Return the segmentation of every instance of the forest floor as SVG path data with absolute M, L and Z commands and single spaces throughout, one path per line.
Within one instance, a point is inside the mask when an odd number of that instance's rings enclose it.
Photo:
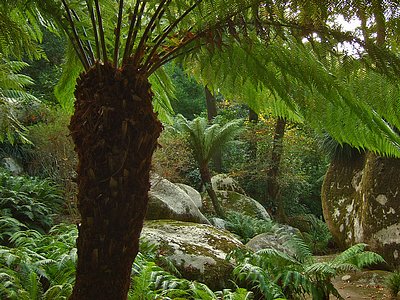
M 392 299 L 384 283 L 386 278 L 390 273 L 390 272 L 379 270 L 364 270 L 360 271 L 348 272 L 339 276 L 335 277 L 332 281 L 335 287 L 344 299 L 358 300 L 369 299 L 373 300 L 388 299 Z M 334 259 L 335 254 L 331 255 L 328 255 L 316 257 L 317 261 L 324 261 Z M 331 295 L 330 299 L 338 299 Z
M 390 299 L 389 293 L 384 284 L 385 279 L 389 272 L 378 270 L 366 270 L 364 271 L 350 272 L 346 274 L 342 275 L 338 277 L 333 280 L 334 285 L 344 299 L 360 300 L 363 299 L 372 299 L 376 300 L 383 299 Z M 336 297 L 331 297 L 331 299 L 336 299 Z

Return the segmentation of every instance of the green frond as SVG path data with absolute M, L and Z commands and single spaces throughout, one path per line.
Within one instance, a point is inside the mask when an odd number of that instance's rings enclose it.
M 183 116 L 179 115 L 177 118 L 177 125 L 182 132 L 188 133 L 191 146 L 196 159 L 200 163 L 208 163 L 216 152 L 224 146 L 238 134 L 240 130 L 240 120 L 234 120 L 227 123 L 222 126 L 218 124 L 209 125 L 207 119 L 200 117 L 198 117 L 191 121 L 186 120 Z
M 367 69 L 360 63 L 346 72 L 342 71 L 343 65 L 339 58 L 331 56 L 323 61 L 314 54 L 308 44 L 301 43 L 286 35 L 284 39 L 276 38 L 268 43 L 259 39 L 253 38 L 245 43 L 238 43 L 231 40 L 221 51 L 213 52 L 202 50 L 187 58 L 187 65 L 204 83 L 219 89 L 227 98 L 247 103 L 253 110 L 263 113 L 270 113 L 298 122 L 306 122 L 319 131 L 327 131 L 340 143 L 347 143 L 357 148 L 364 148 L 389 155 L 399 155 L 400 137 L 391 127 L 398 126 L 399 89 L 398 84 L 378 73 Z M 193 64 L 191 60 L 197 60 L 198 64 Z
M 304 239 L 297 235 L 290 235 L 292 236 L 287 236 L 287 241 L 283 244 L 286 246 L 293 251 L 294 251 L 294 258 L 301 263 L 309 263 L 313 261 L 313 257 L 310 248 L 304 240 Z
M 175 100 L 175 88 L 173 83 L 170 77 L 167 72 L 165 72 L 164 68 L 160 68 L 150 76 L 149 81 L 152 86 L 152 90 L 154 94 L 153 103 L 154 110 L 158 113 L 158 118 L 164 123 L 173 124 L 173 120 L 172 117 L 174 113 L 171 102 Z
M 240 280 L 242 280 L 251 283 L 255 287 L 260 290 L 260 292 L 264 295 L 265 299 L 270 300 L 280 298 L 284 298 L 284 295 L 280 287 L 275 283 L 273 279 L 264 269 L 254 265 L 247 263 L 243 263 L 234 268 L 233 274 Z
M 74 102 L 75 98 L 74 93 L 77 79 L 79 75 L 83 70 L 83 68 L 79 60 L 70 43 L 69 43 L 67 47 L 65 56 L 65 61 L 62 69 L 63 71 L 61 77 L 59 81 L 55 87 L 54 93 L 56 97 L 62 108 L 69 112 L 73 113 L 74 106 Z
M 8 1 L 0 3 L 0 52 L 7 57 L 12 57 L 21 60 L 24 55 L 27 55 L 29 59 L 34 59 L 45 58 L 45 54 L 38 44 L 42 42 L 42 32 L 40 26 L 41 22 L 38 16 L 40 15 L 36 7 L 35 1 Z
M 355 259 L 357 255 L 363 252 L 367 246 L 368 245 L 364 243 L 361 243 L 354 245 L 344 251 L 334 258 L 332 262 L 333 265 L 338 265 L 344 263 L 348 263 L 350 262 L 355 263 L 354 259 Z

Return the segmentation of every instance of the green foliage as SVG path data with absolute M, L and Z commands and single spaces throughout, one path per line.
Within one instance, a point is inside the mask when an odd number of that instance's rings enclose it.
M 399 152 L 399 136 L 388 124 L 397 127 L 399 121 L 397 116 L 399 87 L 397 83 L 378 73 L 364 68 L 361 62 L 345 55 L 340 56 L 320 55 L 314 52 L 313 43 L 299 42 L 301 39 L 289 37 L 290 33 L 278 29 L 276 34 L 284 37 L 269 41 L 251 39 L 251 42 L 245 43 L 230 41 L 228 46 L 221 52 L 208 53 L 204 51 L 191 57 L 200 61 L 199 73 L 204 83 L 219 88 L 226 97 L 233 98 L 246 103 L 256 111 L 262 113 L 271 113 L 276 116 L 282 116 L 293 121 L 306 123 L 320 131 L 326 131 L 341 144 L 347 143 L 357 148 L 362 148 L 394 155 Z M 389 69 L 390 62 L 384 64 Z M 382 91 L 380 96 L 375 95 Z
M 178 182 L 193 185 L 200 184 L 199 175 L 195 176 L 190 175 L 196 173 L 197 165 L 188 144 L 187 143 L 185 135 L 180 134 L 170 126 L 166 126 L 166 127 L 161 134 L 158 142 L 160 146 L 156 150 L 153 156 L 152 163 L 154 171 L 161 176 L 173 182 Z
M 29 86 L 28 91 L 43 102 L 50 104 L 58 104 L 54 93 L 54 89 L 61 76 L 62 70 L 61 66 L 65 57 L 66 40 L 63 37 L 50 31 L 45 28 L 42 28 L 43 34 L 43 40 L 41 45 L 47 57 L 39 60 L 34 60 L 29 62 L 30 66 L 25 69 L 24 73 L 30 76 L 34 80 L 35 84 Z
M 155 264 L 155 262 L 147 260 L 142 254 L 139 254 L 136 259 L 133 266 L 132 287 L 133 287 L 129 292 L 128 299 L 133 300 L 173 299 L 208 300 L 228 299 L 239 300 L 253 299 L 252 297 L 252 293 L 242 288 L 238 288 L 234 291 L 227 289 L 220 291 L 214 292 L 205 285 L 201 283 L 193 282 L 185 279 L 179 278 L 164 270 Z
M 389 290 L 390 294 L 393 298 L 396 298 L 400 290 L 400 271 L 397 270 L 392 273 L 386 278 L 385 283 L 386 288 Z
M 354 270 L 385 261 L 382 257 L 373 252 L 365 251 L 366 244 L 358 244 L 351 247 L 331 260 L 324 262 L 315 262 L 308 246 L 299 236 L 293 236 L 284 244 L 290 251 L 284 252 L 271 248 L 260 250 L 255 253 L 245 250 L 237 250 L 231 253 L 230 257 L 235 259 L 238 264 L 234 270 L 234 274 L 250 288 L 255 289 L 256 293 L 260 293 L 267 299 L 273 299 L 284 296 L 290 299 L 297 297 L 301 297 L 307 294 L 312 296 L 315 299 L 326 299 L 331 294 L 339 298 L 342 298 L 331 282 L 332 278 L 350 270 Z
M 37 231 L 31 230 L 16 232 L 10 239 L 15 248 L 0 246 L 0 297 L 4 299 L 44 299 L 67 299 L 71 293 L 75 274 L 75 266 L 77 259 L 76 248 L 74 248 L 77 232 L 75 226 L 71 225 L 59 225 L 52 228 L 47 235 L 43 235 Z
M 172 82 L 173 80 L 176 90 L 175 95 L 177 100 L 171 103 L 176 113 L 181 114 L 186 118 L 190 120 L 193 119 L 206 109 L 206 101 L 205 96 L 204 87 L 195 81 L 193 77 L 184 73 L 182 67 L 176 64 L 171 63 L 166 66 L 167 72 L 171 74 Z
M 243 243 L 247 243 L 250 239 L 257 235 L 262 233 L 271 232 L 275 229 L 273 221 L 268 221 L 255 218 L 236 212 L 227 213 L 226 220 L 226 229 L 240 237 L 240 239 Z
M 309 246 L 311 250 L 314 254 L 323 254 L 325 253 L 329 243 L 332 239 L 332 236 L 326 223 L 322 220 L 311 214 L 307 214 L 305 217 L 305 221 L 308 221 L 309 225 L 309 228 L 307 232 L 303 232 L 304 239 Z
M 207 164 L 215 154 L 219 150 L 234 138 L 240 132 L 240 120 L 234 120 L 227 123 L 222 126 L 218 124 L 209 125 L 207 120 L 205 118 L 199 117 L 191 121 L 186 120 L 181 114 L 177 120 L 177 126 L 180 131 L 188 133 L 188 139 L 195 158 L 199 165 Z
M 286 130 L 283 145 L 284 152 L 282 157 L 278 181 L 281 188 L 281 195 L 285 203 L 286 214 L 290 215 L 312 213 L 318 216 L 322 215 L 320 196 L 323 176 L 327 170 L 328 162 L 326 156 L 321 150 L 313 132 L 309 127 L 289 123 Z M 224 151 L 224 165 L 233 177 L 238 180 L 248 195 L 261 202 L 265 201 L 270 212 L 274 212 L 274 204 L 265 200 L 265 193 L 267 186 L 265 174 L 271 165 L 272 142 L 274 131 L 274 118 L 264 119 L 262 115 L 257 125 L 247 121 L 243 130 L 236 143 Z
M 40 27 L 40 23 L 45 24 L 46 20 L 42 18 L 38 18 L 38 12 L 34 1 L 27 2 L 22 0 L 18 0 L 14 1 L 2 1 L 0 4 L 0 28 L 2 28 L 0 35 L 0 53 L 10 57 L 21 59 L 25 53 L 30 59 L 44 57 L 44 53 L 38 45 L 42 39 L 42 33 Z
M 31 78 L 19 73 L 27 64 L 20 61 L 11 61 L 4 58 L 0 51 L 0 142 L 7 140 L 12 144 L 17 140 L 25 143 L 29 142 L 26 136 L 26 129 L 22 122 L 23 116 L 22 112 L 25 107 L 29 107 L 38 104 L 38 99 L 26 92 L 25 87 L 33 83 Z
M 52 226 L 54 213 L 58 212 L 63 202 L 60 189 L 51 181 L 47 179 L 41 179 L 30 177 L 16 176 L 12 176 L 4 171 L 0 171 L 0 209 L 2 217 L 10 217 L 2 220 L 9 222 L 13 219 L 8 219 L 11 217 L 17 220 L 29 228 L 43 232 L 48 230 Z M 10 222 L 8 226 L 14 227 Z

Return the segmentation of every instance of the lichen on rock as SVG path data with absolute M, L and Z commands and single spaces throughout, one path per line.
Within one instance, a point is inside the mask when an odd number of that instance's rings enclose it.
M 217 229 L 210 225 L 168 220 L 157 220 L 155 221 L 146 221 L 142 232 L 142 236 L 151 243 L 158 245 L 162 254 L 172 260 L 184 278 L 205 283 L 213 290 L 220 290 L 224 288 L 229 287 L 232 274 L 233 267 L 232 263 L 226 260 L 227 254 L 231 251 L 238 248 L 242 248 L 245 246 L 228 231 Z

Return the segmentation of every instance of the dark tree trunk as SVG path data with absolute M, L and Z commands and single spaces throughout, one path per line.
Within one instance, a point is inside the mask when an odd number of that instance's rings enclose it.
M 249 107 L 249 112 L 248 116 L 249 122 L 256 124 L 257 124 L 259 119 L 258 115 L 255 111 L 250 108 Z
M 252 163 L 256 162 L 257 156 L 257 140 L 256 135 L 252 135 L 248 145 L 249 153 L 249 157 L 250 163 Z M 257 113 L 250 108 L 249 109 L 249 114 L 248 116 L 249 122 L 253 125 L 257 124 L 259 120 L 258 115 Z
M 207 165 L 203 165 L 201 166 L 200 167 L 200 173 L 202 181 L 211 200 L 213 205 L 213 207 L 216 213 L 219 217 L 224 218 L 225 214 L 214 190 L 212 187 L 211 179 L 211 175 L 209 169 Z
M 283 139 L 285 130 L 286 122 L 285 118 L 278 117 L 276 122 L 272 148 L 271 160 L 269 169 L 267 173 L 267 195 L 268 199 L 273 201 L 277 208 L 276 219 L 281 222 L 286 222 L 286 213 L 285 213 L 283 200 L 281 196 L 279 183 L 278 179 L 280 167 L 281 158 L 283 153 Z
M 218 111 L 217 113 L 216 99 L 207 86 L 205 86 L 206 103 L 208 120 L 209 123 L 212 123 L 213 119 L 217 116 Z M 212 159 L 214 168 L 216 172 L 221 173 L 222 171 L 222 154 L 220 150 L 217 150 L 215 154 Z
M 138 252 L 140 235 L 147 206 L 149 185 L 149 174 L 152 154 L 155 149 L 162 126 L 153 112 L 151 101 L 152 95 L 147 78 L 130 69 L 116 70 L 109 64 L 104 65 L 98 64 L 79 78 L 77 82 L 75 112 L 71 119 L 70 128 L 79 160 L 77 180 L 79 190 L 78 195 L 78 206 L 81 216 L 81 221 L 77 243 L 78 255 L 76 282 L 70 299 L 125 300 L 129 289 L 132 263 Z
M 217 116 L 217 111 L 216 100 L 214 96 L 211 92 L 207 86 L 205 86 L 206 105 L 208 118 L 208 121 L 211 123 L 213 119 Z

